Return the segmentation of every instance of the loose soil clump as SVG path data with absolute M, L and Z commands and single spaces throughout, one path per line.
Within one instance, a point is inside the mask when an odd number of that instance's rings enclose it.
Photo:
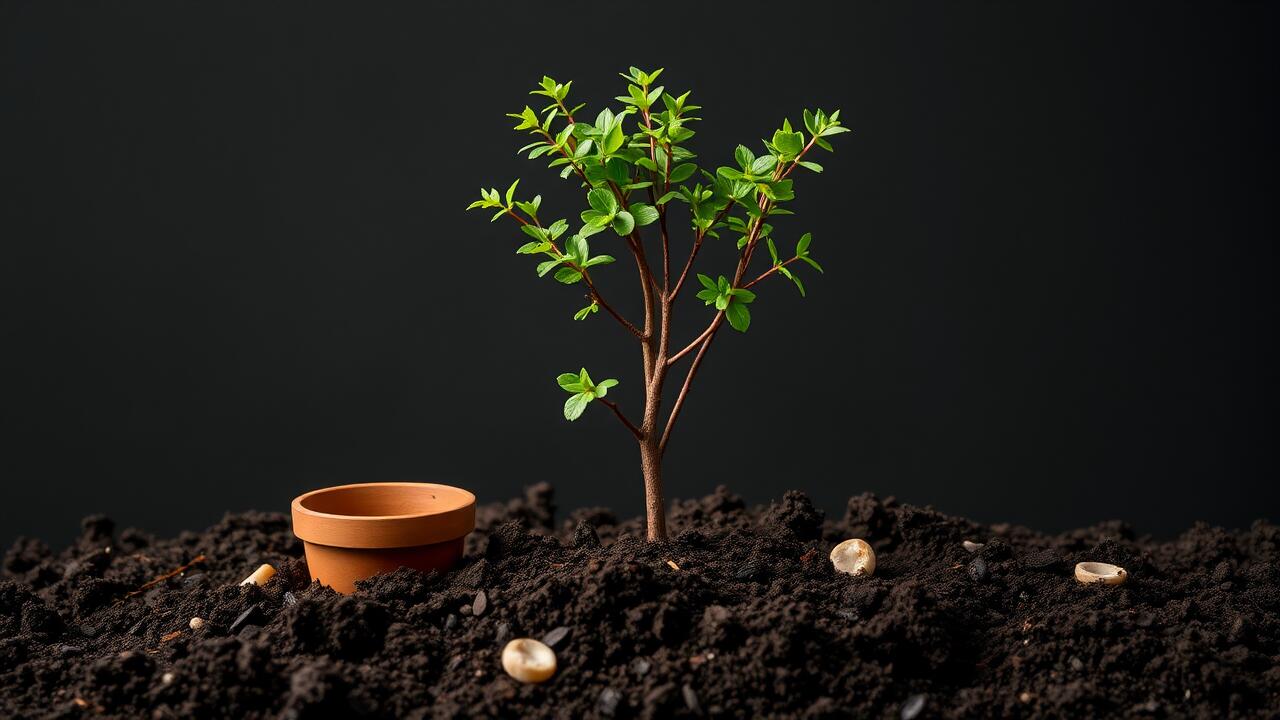
M 310 583 L 286 514 L 234 514 L 205 531 L 162 540 L 132 529 L 117 534 L 107 518 L 87 517 L 78 543 L 58 554 L 37 540 L 19 540 L 4 556 L 0 579 L 0 716 L 16 718 L 103 717 L 193 718 L 714 717 L 891 718 L 974 717 L 1277 717 L 1280 707 L 1280 529 L 1264 521 L 1237 533 L 1199 524 L 1169 543 L 1139 538 L 1123 523 L 1108 523 L 1052 536 L 1008 525 L 987 526 L 867 494 L 851 498 L 843 518 L 825 519 L 803 494 L 792 492 L 767 507 L 750 508 L 726 490 L 673 506 L 670 543 L 646 543 L 639 520 L 620 521 L 605 509 L 582 509 L 557 522 L 550 487 L 539 484 L 519 500 L 482 507 L 462 565 L 447 574 L 402 570 L 370 580 L 348 597 Z M 532 637 L 555 649 L 559 671 L 543 685 L 522 685 L 502 672 L 503 645 L 515 637 Z M 867 539 L 877 552 L 874 576 L 837 573 L 827 556 L 833 544 L 853 536 Z M 1130 574 L 1123 586 L 1081 585 L 1071 571 L 1080 560 L 1114 563 Z M 280 572 L 262 587 L 236 584 L 265 561 Z M 188 563 L 187 571 L 148 584 Z M 962 541 L 984 543 L 971 553 Z

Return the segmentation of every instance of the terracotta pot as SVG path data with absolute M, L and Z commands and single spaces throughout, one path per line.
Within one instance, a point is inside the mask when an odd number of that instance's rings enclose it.
M 305 493 L 292 501 L 293 531 L 303 542 L 311 578 L 342 593 L 354 592 L 356 581 L 404 566 L 421 570 L 445 570 L 461 558 L 465 536 L 475 527 L 475 496 L 460 488 L 431 483 L 385 482 L 330 487 Z

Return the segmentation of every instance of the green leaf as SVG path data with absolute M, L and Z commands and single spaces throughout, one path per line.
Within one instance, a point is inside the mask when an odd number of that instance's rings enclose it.
M 579 418 L 593 399 L 592 395 L 586 392 L 582 392 L 571 396 L 566 401 L 564 407 L 564 416 L 568 421 L 573 421 Z
M 561 219 L 556 221 L 547 229 L 550 239 L 554 240 L 564 233 L 568 229 L 568 224 L 565 220 Z
M 549 242 L 541 241 L 535 241 L 524 244 L 517 249 L 517 254 L 535 254 L 547 251 L 551 248 L 551 244 Z
M 585 237 L 577 233 L 569 239 L 566 244 L 566 249 L 569 254 L 580 263 L 586 261 L 589 256 L 589 246 Z
M 717 292 L 719 290 L 716 282 L 712 280 L 709 276 L 700 273 L 697 274 L 697 278 L 702 285 L 709 290 Z
M 505 194 L 505 198 L 507 206 L 512 206 L 514 193 L 521 179 L 516 179 L 507 190 Z
M 611 181 L 620 186 L 626 184 L 630 179 L 630 168 L 628 163 L 620 157 L 611 157 L 606 164 L 606 177 Z
M 805 297 L 806 293 L 805 288 L 799 277 L 793 273 L 787 268 L 779 265 L 778 271 L 783 275 L 792 281 L 797 287 L 802 297 Z
M 566 258 L 562 257 L 541 262 L 537 267 L 537 273 L 540 277 L 544 276 L 552 269 L 565 262 Z
M 605 137 L 602 146 L 603 150 L 606 155 L 611 155 L 621 148 L 625 140 L 625 136 L 620 123 L 616 123 Z
M 669 179 L 673 183 L 679 183 L 685 181 L 695 173 L 697 169 L 696 165 L 692 163 L 683 163 L 672 168 Z
M 774 265 L 778 265 L 779 259 L 775 243 L 773 242 L 772 238 L 766 238 L 767 247 Z
M 682 197 L 679 191 L 670 191 L 659 198 L 656 202 L 659 205 L 664 205 L 673 199 L 677 199 Z
M 729 290 L 727 294 L 734 299 L 734 302 L 751 303 L 756 299 L 756 294 L 753 292 L 744 288 L 736 288 Z
M 801 237 L 797 243 L 795 254 L 802 257 L 806 254 L 811 243 L 812 239 L 812 233 L 806 232 Z
M 750 171 L 753 175 L 762 176 L 770 172 L 776 164 L 777 158 L 772 155 L 764 155 L 755 159 L 750 167 Z
M 630 212 L 634 219 L 636 225 L 641 226 L 645 226 L 651 224 L 659 219 L 659 213 L 657 209 L 646 204 L 638 203 L 630 206 Z
M 818 262 L 807 255 L 803 255 L 805 256 L 800 256 L 800 260 L 801 260 L 820 272 L 821 273 L 826 273 Z
M 714 303 L 717 310 L 727 310 L 731 303 L 731 300 L 729 296 L 724 294 L 717 294 Z
M 563 373 L 557 377 L 557 381 L 560 387 L 566 391 L 572 393 L 580 393 L 584 389 L 579 379 L 578 373 Z
M 819 173 L 823 172 L 823 168 L 820 164 L 808 161 L 798 161 L 799 165 L 808 169 L 814 172 Z
M 605 188 L 594 188 L 588 194 L 587 199 L 589 204 L 595 211 L 608 216 L 612 216 L 617 210 L 618 206 L 616 198 L 611 191 Z
M 595 394 L 596 398 L 603 397 L 607 394 L 608 389 L 617 385 L 618 385 L 618 380 L 610 378 L 603 380 L 596 384 L 595 389 Z
M 537 240 L 545 240 L 545 233 L 543 230 L 532 225 L 521 225 L 520 230 L 526 234 Z
M 608 264 L 615 262 L 615 258 L 613 256 L 607 255 L 602 255 L 594 256 L 581 265 L 585 268 Z
M 633 230 L 635 225 L 635 221 L 632 215 L 626 211 L 619 211 L 614 216 L 612 220 L 612 226 L 615 232 L 620 236 L 628 236 Z
M 805 127 L 811 135 L 818 135 L 818 129 L 814 114 L 810 110 L 806 109 L 803 112 L 803 118 Z
M 719 297 L 719 293 L 715 290 L 711 289 L 705 289 L 700 291 L 696 294 L 696 298 L 704 300 L 705 304 L 710 305 Z
M 734 329 L 740 332 L 746 332 L 750 324 L 750 313 L 746 304 L 737 302 L 731 302 L 725 310 L 726 318 Z
M 755 159 L 754 153 L 750 149 L 743 145 L 738 145 L 734 154 L 735 160 L 741 168 L 745 171 L 750 169 Z
M 803 150 L 804 144 L 803 134 L 799 133 L 780 130 L 773 135 L 773 145 L 784 157 L 789 158 L 795 157 Z
M 561 267 L 554 276 L 556 280 L 564 284 L 574 284 L 581 280 L 583 276 L 581 272 L 575 269 L 568 267 Z
M 594 300 L 592 303 L 576 312 L 574 316 L 574 320 L 579 321 L 585 320 L 590 315 L 599 311 L 599 305 Z M 571 374 L 569 376 L 574 378 L 576 382 L 577 377 Z

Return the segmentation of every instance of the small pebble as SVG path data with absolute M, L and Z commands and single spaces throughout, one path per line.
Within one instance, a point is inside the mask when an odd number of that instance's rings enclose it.
M 477 593 L 477 594 L 472 605 L 472 611 L 475 616 L 482 616 L 488 607 L 488 600 L 486 592 L 482 590 Z
M 203 573 L 194 573 L 196 574 L 187 575 L 182 581 L 184 586 L 190 587 L 201 586 L 206 584 L 208 577 Z
M 459 655 L 456 655 L 451 658 L 447 668 L 450 671 L 456 670 L 463 662 L 463 657 Z
M 527 683 L 539 683 L 549 679 L 556 673 L 557 663 L 554 651 L 545 644 L 530 638 L 518 638 L 507 643 L 502 652 L 501 661 L 504 671 L 517 681 Z
M 651 667 L 651 663 L 645 658 L 637 658 L 632 664 L 632 671 L 639 677 L 643 677 L 648 673 Z
M 835 569 L 840 572 L 857 576 L 869 576 L 873 574 L 876 568 L 876 558 L 873 548 L 864 540 L 855 538 L 843 541 L 834 547 L 830 554 L 830 559 Z
M 451 613 L 447 617 L 442 628 L 446 631 L 452 630 L 456 626 L 458 621 L 457 616 Z
M 197 617 L 192 617 L 189 622 L 190 629 L 194 630 L 198 630 L 205 626 L 205 622 L 203 618 Z
M 914 694 L 905 701 L 900 710 L 900 716 L 902 720 L 914 720 L 921 713 L 925 706 L 927 696 L 924 694 Z
M 981 557 L 977 557 L 969 563 L 967 571 L 970 578 L 977 583 L 982 583 L 989 579 L 990 572 L 986 562 Z
M 495 633 L 495 641 L 500 644 L 505 642 L 508 638 L 510 634 L 509 623 L 503 622 L 497 626 Z
M 1072 656 L 1069 661 L 1070 668 L 1077 672 L 1084 670 L 1084 664 L 1078 657 Z
M 161 678 L 161 682 L 166 685 L 172 683 L 175 678 L 174 672 L 165 672 Z
M 1030 703 L 1033 698 L 1032 694 L 1028 692 L 1024 691 L 1019 696 L 1019 700 L 1023 703 Z
M 690 685 L 686 684 L 682 686 L 682 693 L 686 706 L 690 712 L 699 716 L 703 714 L 697 693 Z
M 58 645 L 58 652 L 63 655 L 74 655 L 83 652 L 83 647 L 68 644 Z
M 283 596 L 284 603 L 289 606 L 293 606 L 297 604 L 297 599 L 292 592 L 286 591 Z
M 548 646 L 553 648 L 567 637 L 571 629 L 565 626 L 559 626 L 546 634 L 541 641 Z
M 459 607 L 459 613 L 464 616 L 470 616 L 472 613 L 472 604 L 468 603 Z
M 621 700 L 621 696 L 619 692 L 611 687 L 607 687 L 601 693 L 597 703 L 597 707 L 600 713 L 605 716 L 610 717 L 614 715 Z
M 967 540 L 966 540 L 961 543 L 962 545 L 967 552 L 973 553 L 983 548 L 986 545 L 983 543 L 979 543 Z
M 251 621 L 257 618 L 260 612 L 260 608 L 257 604 L 253 604 L 239 615 L 229 628 L 229 634 L 235 634 L 243 627 L 251 623 Z

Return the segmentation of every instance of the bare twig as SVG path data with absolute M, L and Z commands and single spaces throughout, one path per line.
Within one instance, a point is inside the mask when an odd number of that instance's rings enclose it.
M 596 397 L 598 401 L 604 404 L 612 410 L 623 424 L 627 427 L 638 440 L 644 440 L 644 435 L 621 411 L 617 404 L 611 401 Z
M 195 565 L 204 563 L 206 559 L 203 554 L 196 557 L 188 563 L 176 569 L 158 577 L 144 584 L 138 588 L 125 594 L 122 599 L 132 597 L 145 592 L 151 588 L 161 583 L 185 572 Z

